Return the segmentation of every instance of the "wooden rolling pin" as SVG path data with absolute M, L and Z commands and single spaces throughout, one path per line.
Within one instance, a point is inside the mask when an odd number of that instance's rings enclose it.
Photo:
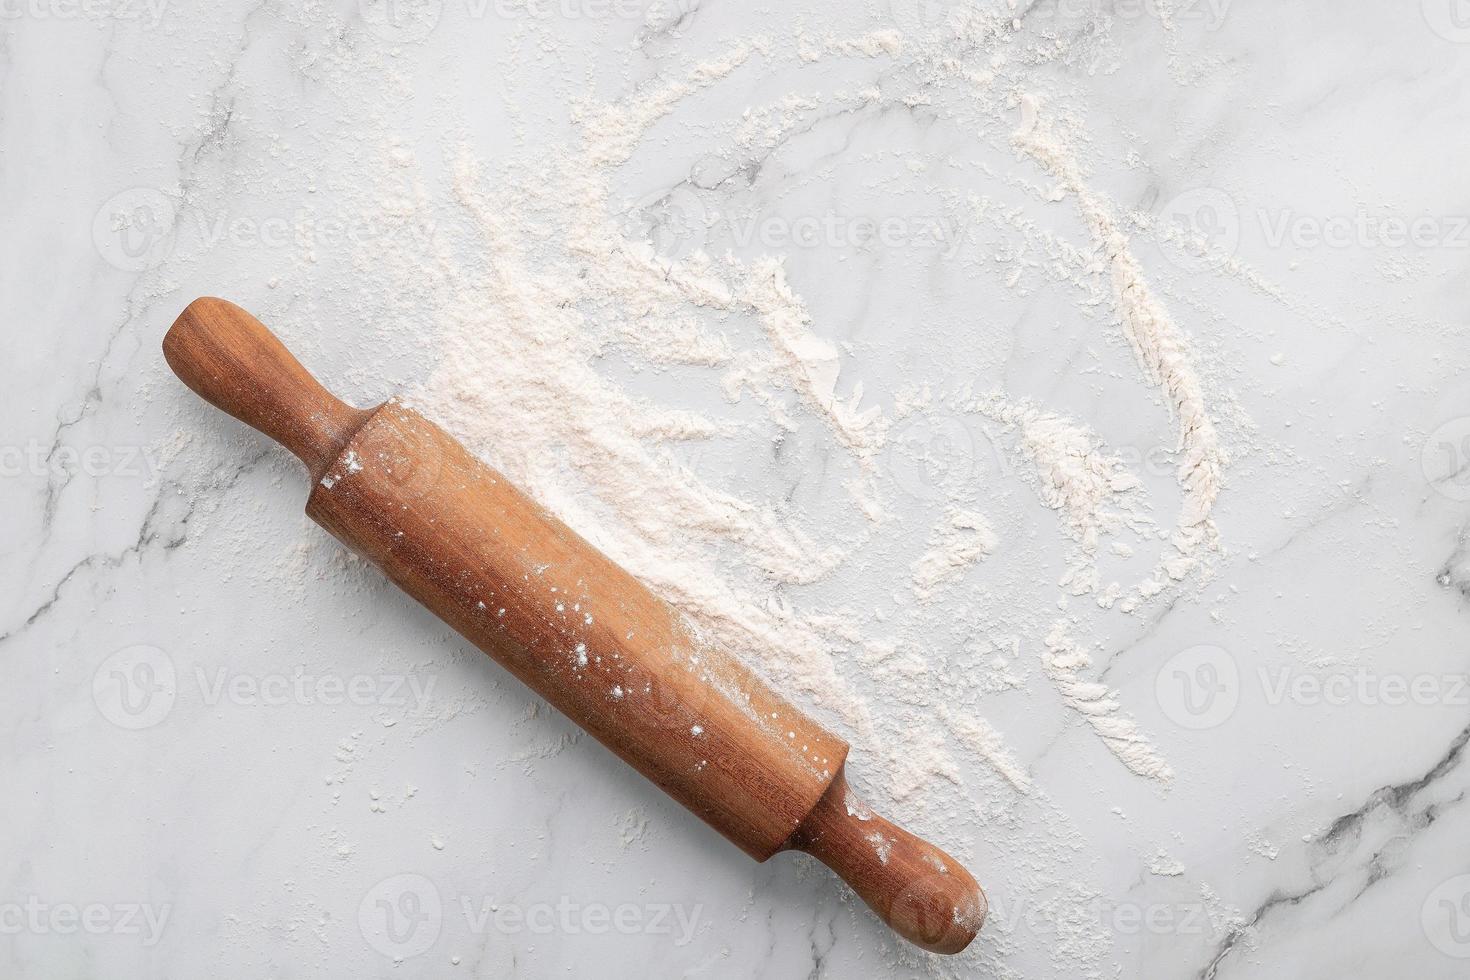
M 702 638 L 688 620 L 431 422 L 394 399 L 371 411 L 352 408 L 328 393 L 260 322 L 230 302 L 206 297 L 189 304 L 163 340 L 166 359 L 178 376 L 205 400 L 281 443 L 307 465 L 313 482 L 306 513 L 654 783 L 760 862 L 783 850 L 805 850 L 841 876 L 888 925 L 915 944 L 939 953 L 957 953 L 968 945 L 984 922 L 988 903 L 973 877 L 949 855 L 876 815 L 851 794 L 843 772 L 849 746 L 777 695 L 741 664 Z

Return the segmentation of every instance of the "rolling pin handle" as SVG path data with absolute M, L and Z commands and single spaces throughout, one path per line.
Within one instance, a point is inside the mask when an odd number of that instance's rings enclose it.
M 282 444 L 307 465 L 315 483 L 344 451 L 352 436 L 373 413 L 353 408 L 330 394 L 265 326 L 240 307 L 221 299 L 206 297 L 193 301 L 172 325 L 163 342 L 164 357 L 181 380 L 206 401 Z
M 934 953 L 955 954 L 966 948 L 983 925 L 989 908 L 985 895 L 968 871 L 945 852 L 877 815 L 851 793 L 843 771 L 839 773 L 829 789 L 798 830 L 790 845 L 816 857 L 845 880 L 886 924 L 909 941 Z

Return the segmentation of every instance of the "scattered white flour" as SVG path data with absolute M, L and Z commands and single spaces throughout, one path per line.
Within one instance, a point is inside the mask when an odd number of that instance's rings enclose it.
M 1133 772 L 1167 784 L 1172 781 L 1173 771 L 1129 718 L 1119 715 L 1120 706 L 1114 693 L 1106 685 L 1084 680 L 1081 673 L 1092 666 L 1092 659 L 1085 650 L 1068 636 L 1066 623 L 1058 621 L 1045 639 L 1046 651 L 1043 655 L 1044 669 L 1068 707 L 1082 715 L 1112 753 Z
M 619 844 L 626 849 L 636 844 L 646 848 L 650 826 L 650 822 L 646 811 L 641 807 L 632 807 L 617 820 Z
M 1278 857 L 1280 852 L 1279 847 L 1257 832 L 1250 832 L 1246 838 L 1246 844 L 1250 851 L 1271 861 L 1275 861 Z
M 1009 751 L 1002 736 L 984 719 L 976 715 L 958 714 L 947 709 L 941 709 L 941 717 L 954 734 L 971 750 L 993 767 L 1020 793 L 1029 793 L 1032 785 L 1031 777 Z
M 1185 865 L 1173 858 L 1160 847 L 1149 860 L 1147 865 L 1149 873 L 1157 876 L 1168 877 L 1175 877 L 1182 876 L 1186 871 Z
M 864 838 L 872 845 L 881 864 L 887 865 L 890 859 L 893 840 L 887 838 L 880 832 L 875 831 Z
M 844 638 L 786 602 L 761 603 L 741 567 L 775 582 L 801 585 L 825 579 L 847 559 L 845 553 L 811 540 L 777 509 L 716 489 L 656 446 L 662 442 L 718 439 L 723 428 L 705 415 L 647 404 L 591 366 L 612 344 L 634 349 L 654 364 L 719 370 L 727 398 L 751 394 L 780 432 L 802 425 L 778 392 L 791 390 L 859 467 L 847 483 L 852 501 L 868 522 L 881 522 L 885 509 L 873 481 L 893 423 L 877 405 L 863 408 L 861 384 L 839 395 L 845 356 L 819 332 L 778 256 L 743 262 L 698 251 L 673 261 L 632 236 L 611 195 L 612 174 L 638 149 L 648 129 L 687 97 L 725 77 L 767 46 L 762 42 L 738 44 L 727 57 L 651 83 L 625 102 L 579 107 L 582 145 L 542 163 L 544 180 L 491 172 L 464 152 L 455 159 L 455 189 L 488 261 L 468 275 L 461 256 L 446 250 L 430 272 L 440 286 L 442 366 L 415 399 L 620 562 L 689 614 L 702 631 L 847 727 L 866 772 L 895 800 L 914 800 L 936 779 L 960 786 L 959 767 L 944 745 L 897 713 L 876 717 L 869 701 L 855 693 L 838 658 L 847 644 L 868 645 L 859 628 Z M 1132 549 L 1115 535 L 1149 536 L 1156 529 L 1142 507 L 1140 482 L 1085 424 L 996 392 L 962 406 L 1016 432 L 1018 449 L 1033 468 L 1041 501 L 1057 512 L 1074 551 L 1061 586 L 1068 595 L 1095 593 L 1104 607 L 1120 597 L 1120 586 L 1098 581 L 1097 554 L 1105 541 L 1115 556 Z M 1181 340 L 1146 287 L 1120 233 L 1110 223 L 1106 249 L 1129 342 L 1181 417 L 1187 499 L 1176 540 L 1182 559 L 1210 540 L 1209 516 L 1223 459 Z M 1053 633 L 1042 659 L 1046 677 L 1130 771 L 1167 784 L 1172 772 L 1103 685 L 1085 679 L 1091 661 L 1081 647 Z M 972 507 L 951 506 L 927 550 L 913 560 L 911 586 L 921 601 L 931 601 L 997 547 L 993 524 Z M 989 721 L 977 713 L 945 710 L 942 719 L 960 748 L 984 760 L 1016 794 L 1035 794 L 1033 779 Z M 747 114 L 771 124 L 747 131 L 743 146 L 755 151 L 797 130 L 821 101 L 794 96 Z M 899 699 L 929 698 L 923 660 L 906 651 L 873 665 Z M 760 326 L 767 348 L 741 346 L 717 328 L 729 316 L 750 316 Z M 1112 216 L 1075 170 L 1066 171 L 1095 224 Z M 1164 592 L 1163 582 L 1150 579 L 1122 604 L 1128 610 Z M 1086 257 L 1055 241 L 1057 259 L 1085 269 Z M 718 572 L 710 556 L 723 542 L 735 546 Z
M 997 545 L 997 537 L 984 517 L 971 511 L 953 510 L 947 515 L 930 544 L 930 549 L 921 556 L 913 567 L 913 588 L 918 598 L 925 602 L 932 600 L 943 585 L 960 577 L 965 570 L 991 553 Z
M 1109 202 L 1085 182 L 1077 156 L 1067 141 L 1059 135 L 1039 101 L 1030 96 L 1022 96 L 1024 126 L 1013 135 L 1015 145 L 1043 165 L 1059 183 L 1060 189 L 1076 197 L 1078 206 L 1110 268 L 1115 301 L 1125 335 L 1148 379 L 1163 392 L 1177 419 L 1180 459 L 1177 472 L 1184 496 L 1175 543 L 1182 557 L 1165 568 L 1170 577 L 1179 581 L 1196 562 L 1201 548 L 1214 546 L 1218 537 L 1210 515 L 1221 487 L 1222 471 L 1228 460 L 1208 411 L 1205 395 L 1184 336 L 1149 285 Z
M 904 36 L 899 30 L 878 30 L 855 37 L 847 38 L 828 37 L 820 41 L 814 41 L 804 36 L 799 39 L 798 56 L 805 62 L 815 62 L 828 55 L 859 56 L 866 57 L 897 56 L 904 47 Z
M 798 392 L 830 421 L 833 431 L 845 446 L 865 459 L 881 448 L 885 426 L 878 408 L 862 411 L 857 408 L 863 393 L 861 385 L 857 386 L 848 403 L 839 402 L 836 392 L 840 363 L 838 351 L 830 342 L 817 337 L 810 332 L 811 318 L 803 303 L 789 287 L 782 264 L 776 259 L 768 257 L 755 262 L 739 298 L 760 316 L 777 356 L 779 368 Z
M 1152 529 L 1153 521 L 1130 502 L 1143 485 L 1118 456 L 1104 453 L 1095 434 L 1069 420 L 1027 404 L 1009 402 L 1001 394 L 995 393 L 973 399 L 964 407 L 1019 431 L 1021 451 L 1036 469 L 1042 501 L 1063 516 L 1065 533 L 1078 545 L 1066 574 L 1058 584 L 1074 595 L 1085 595 L 1099 589 L 1096 559 L 1101 539 L 1126 527 L 1142 534 Z
M 768 49 L 768 42 L 761 37 L 734 44 L 721 58 L 696 65 L 681 77 L 650 87 L 635 97 L 609 103 L 593 103 L 582 106 L 572 117 L 581 124 L 588 163 L 594 168 L 625 163 L 636 149 L 649 128 L 691 94 L 728 76 L 758 52 Z M 606 220 L 608 214 L 597 215 L 599 221 Z
M 852 777 L 883 812 L 897 801 L 905 825 L 917 816 L 962 860 L 976 839 L 1007 851 L 1017 880 L 1040 896 L 1057 976 L 1094 976 L 1113 939 L 1087 912 L 1100 896 L 1081 882 L 1088 843 L 1077 818 L 1047 798 L 1037 747 L 1010 709 L 1049 683 L 1131 773 L 1167 784 L 1173 771 L 1101 682 L 1079 634 L 1153 604 L 1202 568 L 1219 541 L 1212 517 L 1227 458 L 1193 350 L 1150 286 L 1110 198 L 1087 183 L 1082 134 L 1062 125 L 1064 107 L 1025 98 L 1021 132 L 1011 133 L 1016 92 L 1028 90 L 1033 67 L 1065 57 L 1065 39 L 1037 46 L 1021 40 L 1015 14 L 959 7 L 945 24 L 911 33 L 886 28 L 851 38 L 742 39 L 697 65 L 662 59 L 611 100 L 579 92 L 567 145 L 523 159 L 484 160 L 450 147 L 448 203 L 404 146 L 391 146 L 378 210 L 402 222 L 434 217 L 442 226 L 433 238 L 364 242 L 358 265 L 385 281 L 386 305 L 439 361 L 411 400 L 682 611 L 705 637 L 740 657 L 853 742 Z M 984 313 L 982 286 L 1017 294 L 1052 288 L 1074 297 L 1078 320 L 1057 325 L 1069 337 L 1088 335 L 1088 317 L 1115 318 L 1144 379 L 1125 373 L 1143 406 L 1162 396 L 1177 421 L 1180 515 L 1165 532 L 1149 517 L 1150 492 L 1116 450 L 1101 416 L 996 389 L 1002 380 L 967 360 L 946 361 L 914 340 L 916 371 L 936 370 L 933 398 L 882 390 L 875 366 L 920 335 L 905 322 L 891 326 L 903 344 L 849 337 L 806 286 L 807 267 L 780 254 L 738 255 L 717 238 L 724 216 L 715 208 L 689 216 L 702 248 L 661 247 L 621 179 L 642 157 L 667 155 L 674 111 L 716 91 L 740 93 L 758 63 L 785 71 L 833 58 L 877 58 L 851 86 L 749 95 L 743 115 L 684 125 L 679 137 L 736 177 L 681 181 L 680 193 L 721 203 L 815 128 L 842 118 L 910 118 L 918 106 L 927 125 L 973 131 L 1013 158 L 1014 167 L 894 151 L 890 184 L 907 194 L 945 168 L 943 206 L 994 233 L 997 241 L 955 247 L 977 287 L 975 333 L 1002 332 Z M 932 425 L 925 438 L 944 447 L 954 419 L 1002 428 L 1022 472 L 1000 474 L 1051 510 L 1023 525 L 979 467 L 958 468 L 959 493 L 923 497 L 896 474 L 898 427 Z M 817 446 L 832 481 L 785 495 L 739 477 L 793 445 Z M 1056 584 L 1005 562 L 1051 548 L 1066 551 L 1066 570 Z M 1075 199 L 1086 233 L 1077 243 L 1043 224 L 1066 198 Z M 655 403 L 642 381 L 662 374 L 697 396 L 678 406 Z M 784 184 L 759 186 L 762 206 L 832 171 L 802 168 Z M 632 811 L 617 823 L 623 847 L 647 840 L 648 816 Z M 507 761 L 528 766 L 577 742 L 566 737 Z M 1070 624 L 1053 623 L 1058 604 L 1086 595 Z M 1173 876 L 1185 871 L 1160 851 L 1147 870 Z M 1147 555 L 1131 577 L 1112 570 L 1139 551 Z M 903 533 L 914 514 L 934 535 Z M 881 861 L 892 843 L 876 836 Z

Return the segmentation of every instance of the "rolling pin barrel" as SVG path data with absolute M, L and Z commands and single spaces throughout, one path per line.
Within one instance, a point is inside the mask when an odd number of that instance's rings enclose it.
M 280 442 L 306 463 L 314 482 L 306 511 L 318 524 L 382 569 L 392 580 L 657 785 L 759 861 L 787 848 L 807 851 L 832 868 L 895 930 L 926 949 L 949 953 L 964 949 L 983 923 L 986 900 L 972 877 L 950 856 L 878 817 L 850 796 L 843 770 L 849 746 L 779 696 L 684 617 L 430 421 L 395 399 L 372 411 L 351 408 L 327 392 L 262 324 L 223 299 L 200 299 L 186 309 L 164 339 L 165 358 L 182 380 L 207 401 Z

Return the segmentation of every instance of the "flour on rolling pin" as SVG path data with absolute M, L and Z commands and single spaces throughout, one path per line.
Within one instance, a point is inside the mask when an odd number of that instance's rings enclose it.
M 805 850 L 832 868 L 900 935 L 934 952 L 955 953 L 965 949 L 985 920 L 984 893 L 956 860 L 873 813 L 850 796 L 844 771 L 849 745 L 783 699 L 664 601 L 422 415 L 393 399 L 373 410 L 353 409 L 326 392 L 260 322 L 226 301 L 201 298 L 184 311 L 164 339 L 165 356 L 179 377 L 206 400 L 282 443 L 307 465 L 313 485 L 305 508 L 309 516 L 659 787 L 758 861 L 784 850 Z
M 680 613 L 643 623 L 630 617 L 630 597 L 597 587 L 608 577 L 608 566 L 590 568 L 578 561 L 579 551 L 560 549 L 556 540 L 528 540 L 525 523 L 508 528 L 533 511 L 560 536 L 572 533 L 488 468 L 443 439 L 437 428 L 395 398 L 389 400 L 321 479 L 308 504 L 308 514 L 331 531 L 342 524 L 346 510 L 373 507 L 388 515 L 383 529 L 370 540 L 356 534 L 352 545 L 380 567 L 407 560 L 414 524 L 409 515 L 432 496 L 437 503 L 428 513 L 437 532 L 454 535 L 469 557 L 497 551 L 512 532 L 520 545 L 488 585 L 481 569 L 469 564 L 438 569 L 438 574 L 463 585 L 457 600 L 472 621 L 479 621 L 519 646 L 534 647 L 541 655 L 534 668 L 559 674 L 587 697 L 618 702 L 624 714 L 650 713 L 659 721 L 655 737 L 667 737 L 674 728 L 708 744 L 719 725 L 713 716 L 737 712 L 744 724 L 757 727 L 784 746 L 790 762 L 824 783 L 832 779 L 847 749 L 826 732 L 809 735 L 801 713 L 772 693 L 735 659 L 700 635 L 699 629 Z M 698 687 L 673 693 L 659 678 L 674 669 L 697 679 Z M 651 671 L 638 658 L 650 631 L 660 659 Z M 711 764 L 702 752 L 690 772 L 701 773 Z M 528 624 L 518 611 L 534 607 L 541 616 Z M 558 564 L 547 557 L 557 552 L 571 556 Z M 504 499 L 503 504 L 487 509 L 484 501 Z

